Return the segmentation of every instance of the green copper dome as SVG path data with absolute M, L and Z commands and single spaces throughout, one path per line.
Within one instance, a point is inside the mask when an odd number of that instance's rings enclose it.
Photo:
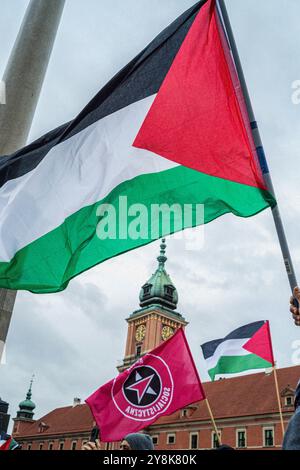
M 23 401 L 19 404 L 20 411 L 26 410 L 27 411 L 31 411 L 35 409 L 36 407 L 35 403 L 31 400 L 27 399 Z
M 26 396 L 25 400 L 19 403 L 19 410 L 17 413 L 17 417 L 19 418 L 28 419 L 32 419 L 34 413 L 33 411 L 36 407 L 35 403 L 31 400 L 32 394 L 32 388 L 33 378 L 30 383 L 30 386 Z
M 177 306 L 178 300 L 178 295 L 177 291 L 168 274 L 165 269 L 165 263 L 167 259 L 165 255 L 166 244 L 165 243 L 165 239 L 163 239 L 160 248 L 161 248 L 160 255 L 157 259 L 159 263 L 158 268 L 148 281 L 142 287 L 139 298 L 141 307 L 145 307 L 154 304 L 158 304 L 169 308 L 175 310 Z

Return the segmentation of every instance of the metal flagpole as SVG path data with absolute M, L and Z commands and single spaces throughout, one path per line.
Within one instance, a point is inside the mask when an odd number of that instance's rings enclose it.
M 31 0 L 28 7 L 6 68 L 2 81 L 5 85 L 5 98 L 4 103 L 0 105 L 0 155 L 10 154 L 25 145 L 28 137 L 52 50 L 65 3 L 65 0 Z M 16 292 L 11 290 L 0 289 L 0 352 L 5 343 L 15 302 Z
M 221 14 L 221 21 L 223 24 L 231 50 L 247 107 L 248 114 L 253 137 L 258 157 L 266 185 L 270 193 L 275 197 L 275 193 L 265 154 L 258 126 L 255 117 L 249 93 L 244 74 L 234 36 L 229 17 L 227 12 L 226 5 L 224 0 L 218 0 L 219 7 Z M 292 290 L 298 285 L 288 245 L 278 205 L 276 205 L 272 210 L 273 217 L 286 269 L 290 286 Z M 297 306 L 299 309 L 299 305 L 297 301 Z
M 6 91 L 6 104 L 0 106 L 0 155 L 12 153 L 26 144 L 32 122 L 54 43 L 64 6 L 65 0 L 31 0 L 27 9 L 6 68 L 3 78 Z

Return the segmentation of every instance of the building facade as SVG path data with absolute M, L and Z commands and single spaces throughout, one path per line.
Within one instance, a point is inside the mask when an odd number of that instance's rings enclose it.
M 220 435 L 221 441 L 237 449 L 280 449 L 283 439 L 275 387 L 274 376 L 272 370 L 265 373 L 259 373 L 203 384 L 212 409 Z M 132 313 L 127 319 L 128 330 L 124 358 L 118 369 L 120 373 L 128 368 L 140 357 L 171 337 L 179 327 L 187 327 L 187 322 L 177 310 L 178 296 L 177 290 L 165 268 L 167 259 L 165 255 L 166 245 L 163 239 L 156 271 L 142 287 L 140 294 L 140 309 Z M 37 420 L 33 420 L 35 405 L 32 400 L 32 381 L 25 400 L 19 404 L 20 408 L 14 421 L 13 435 L 25 450 L 78 450 L 89 438 L 94 424 L 93 418 L 87 405 L 83 404 L 76 397 L 72 406 L 56 409 Z M 163 417 L 144 431 L 151 434 L 156 449 L 168 450 L 197 449 L 211 449 L 217 446 L 217 437 L 213 429 L 205 403 L 200 401 L 169 416 Z M 278 369 L 278 379 L 285 427 L 294 412 L 294 392 L 300 376 L 300 366 Z M 102 444 L 102 449 L 113 450 L 119 448 L 119 443 Z
M 273 372 L 265 373 L 263 372 L 204 384 L 204 389 L 210 403 L 216 422 L 222 443 L 237 449 L 259 450 L 276 449 L 281 449 L 283 438 Z M 158 449 L 211 449 L 217 446 L 217 441 L 205 403 L 201 402 L 177 412 L 170 416 L 163 417 L 148 429 Z M 282 412 L 283 412 L 285 428 L 294 411 L 294 392 L 300 376 L 300 366 L 277 370 L 280 391 Z
M 273 373 L 258 373 L 232 379 L 225 379 L 215 382 L 204 383 L 204 388 L 214 414 L 222 442 L 238 449 L 272 450 L 281 448 L 282 434 L 274 383 Z M 67 407 L 55 409 L 38 420 L 19 418 L 15 419 L 13 436 L 22 446 L 23 450 L 79 450 L 84 443 L 88 441 L 93 425 L 93 418 L 87 405 L 81 403 L 75 398 L 73 405 Z M 169 450 L 194 449 L 213 449 L 216 445 L 216 437 L 204 401 L 187 407 L 169 416 L 163 417 L 145 431 L 151 434 L 156 449 Z M 294 391 L 300 375 L 300 365 L 277 370 L 285 427 L 293 414 Z M 119 443 L 102 444 L 102 449 L 119 449 Z

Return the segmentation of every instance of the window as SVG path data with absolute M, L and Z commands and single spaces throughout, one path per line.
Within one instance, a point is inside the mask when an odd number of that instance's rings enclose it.
M 174 290 L 174 288 L 170 286 L 165 286 L 165 295 L 171 298 L 172 298 Z
M 48 428 L 49 426 L 43 422 L 40 422 L 39 425 L 39 433 L 41 433 L 45 432 Z
M 184 418 L 188 417 L 188 410 L 187 409 L 183 409 L 181 413 L 181 417 Z
M 218 440 L 217 434 L 214 432 L 212 432 L 212 448 L 216 449 L 219 445 L 219 440 L 220 438 L 221 440 L 221 432 L 217 433 L 219 434 L 219 438 Z
M 293 404 L 293 397 L 291 396 L 287 397 L 286 397 L 285 401 L 285 405 L 289 407 L 293 406 L 294 402 Z
M 246 430 L 237 430 L 237 448 L 246 448 Z
M 190 449 L 198 449 L 198 433 L 191 433 L 190 436 Z
M 64 450 L 64 442 L 60 442 L 59 445 L 59 450 Z
M 50 444 L 49 442 L 48 450 L 53 450 L 53 442 L 51 442 Z
M 152 436 L 153 445 L 157 445 L 158 443 L 158 436 Z
M 264 431 L 264 447 L 273 447 L 274 445 L 274 429 L 272 428 L 265 428 Z
M 168 434 L 167 437 L 167 444 L 175 444 L 176 441 L 175 434 Z
M 136 347 L 136 357 L 140 357 L 141 356 L 141 352 L 142 348 L 140 345 Z
M 145 297 L 146 295 L 150 295 L 151 291 L 151 285 L 148 285 L 143 288 L 144 293 Z
M 71 450 L 74 450 L 72 451 L 76 450 L 77 445 L 77 441 L 73 441 L 71 446 Z
M 40 451 L 43 450 L 43 445 L 45 444 L 41 443 L 39 445 L 39 449 Z

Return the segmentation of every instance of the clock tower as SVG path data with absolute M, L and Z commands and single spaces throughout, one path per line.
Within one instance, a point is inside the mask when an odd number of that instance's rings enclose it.
M 165 255 L 166 245 L 164 238 L 160 246 L 161 250 L 158 259 L 158 266 L 155 272 L 147 282 L 142 286 L 139 298 L 140 300 L 140 309 L 134 312 L 127 318 L 128 328 L 125 356 L 122 365 L 118 366 L 119 373 L 123 371 L 132 365 L 141 356 L 152 350 L 173 335 L 176 330 L 181 327 L 185 327 L 187 323 L 181 314 L 176 311 L 178 300 L 178 296 L 177 291 L 165 269 L 165 264 L 167 260 Z

